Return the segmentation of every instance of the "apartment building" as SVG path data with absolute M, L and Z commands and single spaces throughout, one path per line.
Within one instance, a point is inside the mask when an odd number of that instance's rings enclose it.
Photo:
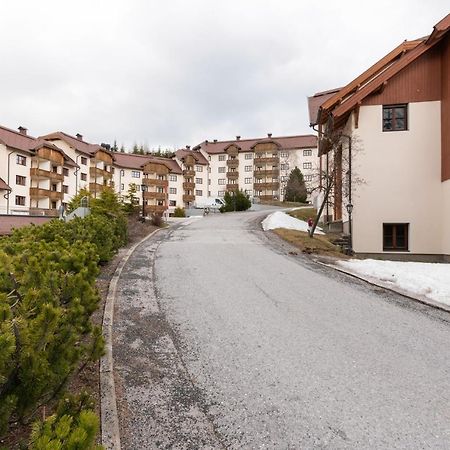
M 325 160 L 333 161 L 333 167 L 337 168 L 335 184 L 335 207 L 330 209 L 331 219 L 342 222 L 344 231 L 351 235 L 354 251 L 359 255 L 393 259 L 450 260 L 450 14 L 435 25 L 430 36 L 410 41 L 405 41 L 343 88 L 319 93 L 309 99 L 311 122 L 316 125 L 319 133 L 319 154 L 325 166 Z M 341 162 L 344 158 L 353 163 L 344 170 Z
M 71 158 L 60 148 L 42 139 L 29 136 L 26 129 L 22 127 L 17 131 L 0 126 L 0 173 L 0 214 L 35 214 L 58 215 L 59 210 L 69 199 L 70 193 L 69 189 L 70 181 L 77 167 L 75 161 Z
M 302 172 L 307 185 L 310 189 L 317 180 L 317 168 L 318 164 L 317 151 L 317 139 L 315 135 L 274 137 L 269 133 L 267 137 L 251 139 L 242 139 L 237 135 L 235 140 L 221 141 L 215 140 L 211 141 L 207 140 L 195 146 L 193 150 L 202 154 L 209 164 L 209 195 L 223 197 L 226 191 L 242 189 L 252 198 L 260 200 L 284 200 L 285 187 L 291 171 L 297 166 Z

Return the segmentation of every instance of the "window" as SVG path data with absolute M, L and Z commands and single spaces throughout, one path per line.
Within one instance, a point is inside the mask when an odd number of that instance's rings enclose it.
M 68 193 L 68 185 L 63 185 L 62 188 L 63 193 L 66 194 Z
M 81 164 L 86 165 L 87 165 L 87 158 L 85 157 L 81 157 Z
M 289 170 L 289 164 L 287 163 L 283 164 L 281 164 L 281 170 Z
M 171 194 L 175 194 L 177 193 L 177 189 L 172 187 L 170 188 L 169 189 L 169 193 Z
M 195 169 L 197 172 L 201 172 L 203 171 L 203 167 L 199 165 L 197 165 L 196 164 Z
M 252 180 L 251 178 L 245 178 L 244 183 L 247 184 L 251 184 Z
M 56 201 L 52 201 L 51 204 L 51 209 L 56 209 L 57 207 L 57 203 Z
M 245 159 L 247 160 L 251 160 L 253 158 L 253 154 L 251 153 L 246 153 L 245 155 Z
M 51 187 L 51 191 L 56 192 L 57 192 L 57 184 L 52 184 Z
M 312 163 L 310 162 L 304 162 L 303 165 L 303 169 L 312 169 Z
M 162 187 L 157 187 L 157 193 L 164 193 L 164 188 Z
M 125 174 L 125 172 L 122 168 L 120 171 L 120 176 L 124 176 Z
M 120 189 L 122 192 L 124 189 L 124 185 L 122 182 Z
M 25 200 L 26 200 L 25 196 L 20 196 L 16 195 L 15 198 L 15 205 L 20 206 L 25 206 Z
M 290 177 L 286 176 L 282 176 L 281 178 L 281 182 L 285 182 L 289 180 L 287 179 Z
M 221 161 L 225 161 L 226 157 L 226 155 L 219 155 L 219 156 L 218 160 Z
M 140 190 L 140 185 L 139 184 L 135 184 L 135 188 L 138 193 Z
M 283 195 L 285 194 L 285 189 L 282 188 L 280 191 L 280 194 Z
M 312 175 L 305 175 L 304 178 L 305 181 L 308 182 L 312 181 Z
M 81 180 L 83 181 L 87 181 L 87 174 L 85 173 L 81 173 Z
M 393 105 L 389 106 L 383 106 L 383 131 L 400 131 L 407 130 L 407 105 Z
M 312 150 L 310 149 L 307 149 L 303 150 L 303 156 L 312 156 Z
M 195 181 L 196 184 L 202 184 L 202 180 L 203 182 L 202 178 L 196 178 Z
M 203 195 L 202 190 L 196 190 L 195 193 L 196 196 L 201 196 Z
M 225 191 L 218 191 L 218 196 L 220 197 L 224 197 L 225 193 Z
M 16 175 L 16 184 L 19 185 L 25 186 L 26 184 L 26 177 L 24 176 Z
M 18 165 L 22 165 L 25 166 L 26 164 L 26 157 L 25 157 L 21 155 L 16 155 L 16 162 Z
M 225 173 L 226 169 L 225 167 L 219 167 L 218 169 L 218 173 Z
M 169 200 L 169 206 L 176 206 L 176 200 Z
M 245 166 L 244 168 L 245 172 L 251 172 L 252 170 L 252 166 Z
M 208 185 L 211 185 L 211 179 L 208 179 Z
M 52 166 L 52 171 L 53 173 L 57 173 L 57 166 Z
M 132 178 L 140 178 L 140 174 L 141 175 L 139 171 L 137 171 L 133 170 L 132 172 L 131 170 L 131 174 Z
M 63 175 L 65 176 L 69 176 L 69 169 L 67 168 L 63 168 Z
M 176 182 L 177 180 L 177 175 L 170 175 L 169 179 L 171 180 L 169 181 Z
M 111 167 L 111 172 L 110 170 L 111 174 L 115 174 L 115 168 L 113 167 Z
M 383 223 L 383 251 L 408 251 L 408 239 L 409 223 Z
M 225 185 L 226 183 L 226 179 L 222 178 L 223 179 L 219 179 L 218 182 L 219 185 Z
M 288 152 L 280 152 L 280 157 L 287 157 L 289 156 Z
M 250 196 L 252 196 L 252 190 L 245 190 L 245 193 Z

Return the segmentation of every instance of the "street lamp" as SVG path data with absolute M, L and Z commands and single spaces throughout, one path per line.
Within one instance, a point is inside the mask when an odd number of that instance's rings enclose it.
M 354 207 L 352 203 L 348 203 L 346 206 L 346 209 L 348 214 L 349 226 L 350 250 L 351 254 L 353 254 L 352 232 L 352 215 L 353 207 Z
M 147 190 L 147 185 L 143 184 L 141 184 L 142 198 L 142 222 L 145 222 L 145 201 L 144 194 Z

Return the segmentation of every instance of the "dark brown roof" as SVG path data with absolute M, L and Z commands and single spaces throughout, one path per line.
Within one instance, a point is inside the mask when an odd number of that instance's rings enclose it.
M 101 150 L 109 153 L 113 153 L 97 144 L 92 144 L 84 141 L 68 134 L 64 132 L 59 131 L 45 135 L 40 137 L 48 141 L 57 140 L 61 140 L 65 142 L 73 148 L 82 153 L 90 156 L 94 155 L 97 151 Z
M 181 160 L 183 160 L 186 156 L 191 155 L 195 158 L 196 163 L 197 163 L 201 165 L 208 165 L 208 162 L 202 154 L 198 151 L 196 150 L 180 149 L 176 151 L 176 157 Z M 197 148 L 195 149 L 200 148 L 201 143 L 200 145 L 196 147 Z
M 173 159 L 166 158 L 162 157 L 152 157 L 152 160 L 163 164 L 167 166 L 172 173 L 177 174 L 182 174 L 182 172 L 181 168 L 177 162 Z
M 181 169 L 177 163 L 173 160 L 168 158 L 160 157 L 156 157 L 152 155 L 139 155 L 127 153 L 115 153 L 115 165 L 120 167 L 141 170 L 146 163 L 153 162 L 163 164 L 173 173 L 180 174 L 182 173 Z
M 342 88 L 337 88 L 327 91 L 319 92 L 308 98 L 308 103 L 309 115 L 310 125 L 314 125 L 317 124 L 317 118 L 319 109 L 321 105 L 335 94 Z
M 0 127 L 0 142 L 9 147 L 13 149 L 20 150 L 30 153 L 34 147 L 36 139 L 34 137 L 22 134 L 17 131 L 1 126 Z
M 1 178 L 0 179 L 0 190 L 6 190 L 10 191 L 12 190 L 5 181 Z
M 295 136 L 269 137 L 262 138 L 246 139 L 212 142 L 210 141 L 205 141 L 193 148 L 195 150 L 200 148 L 209 154 L 217 154 L 224 153 L 227 148 L 232 144 L 234 144 L 239 148 L 239 152 L 246 152 L 251 151 L 254 146 L 259 143 L 273 142 L 279 145 L 280 149 L 284 150 L 288 150 L 300 148 L 313 148 L 317 146 L 317 137 L 313 135 L 299 135 Z

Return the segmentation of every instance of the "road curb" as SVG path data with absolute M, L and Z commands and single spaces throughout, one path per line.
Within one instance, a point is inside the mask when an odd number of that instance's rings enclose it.
M 450 313 L 450 307 L 434 301 L 425 297 L 421 296 L 413 296 L 409 293 L 399 288 L 394 288 L 386 283 L 372 279 L 369 279 L 362 276 L 351 271 L 340 268 L 334 265 L 325 263 L 321 261 L 316 260 L 315 262 L 318 264 L 348 275 L 365 282 L 371 285 L 382 288 L 395 293 L 402 295 L 402 296 L 422 304 L 441 310 L 445 312 Z
M 101 420 L 101 440 L 104 447 L 109 450 L 121 450 L 119 421 L 117 407 L 113 367 L 113 355 L 112 342 L 114 311 L 114 306 L 118 281 L 121 275 L 123 268 L 136 248 L 163 229 L 163 228 L 154 231 L 134 245 L 125 253 L 118 265 L 110 282 L 104 310 L 102 325 L 102 332 L 105 342 L 105 354 L 100 361 L 100 398 Z

